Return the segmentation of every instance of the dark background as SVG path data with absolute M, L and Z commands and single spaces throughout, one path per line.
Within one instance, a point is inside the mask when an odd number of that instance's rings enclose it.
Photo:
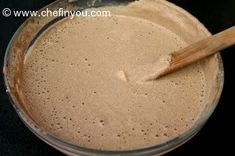
M 233 109 L 234 101 L 233 94 L 235 91 L 234 75 L 235 71 L 234 67 L 235 61 L 235 46 L 234 46 L 226 50 L 222 51 L 222 57 L 224 62 L 225 74 L 225 81 L 224 88 L 221 99 L 217 108 L 203 129 L 191 140 L 182 146 L 167 154 L 167 156 L 184 155 L 200 155 L 207 154 L 230 155 L 234 155 L 233 146 L 233 142 L 235 138 L 234 123 L 234 116 L 233 112 L 235 113 Z M 0 75 L 0 156 L 44 156 L 55 155 L 59 156 L 64 155 L 57 151 L 40 140 L 27 129 L 20 120 L 10 103 L 6 94 L 3 82 L 3 77 Z M 235 0 L 169 0 L 185 9 L 195 16 L 213 33 L 221 31 L 231 26 L 235 25 Z M 5 50 L 7 45 L 13 34 L 19 26 L 26 18 L 17 18 L 11 17 L 7 18 L 3 17 L 1 13 L 3 8 L 7 7 L 11 9 L 20 10 L 36 10 L 53 1 L 54 0 L 0 0 L 0 68 L 2 69 Z

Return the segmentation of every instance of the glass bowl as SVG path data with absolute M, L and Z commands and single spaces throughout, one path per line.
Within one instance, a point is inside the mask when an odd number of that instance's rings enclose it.
M 102 156 L 107 155 L 128 155 L 133 156 L 156 155 L 161 155 L 172 150 L 186 142 L 196 134 L 204 125 L 214 110 L 219 100 L 222 91 L 224 79 L 223 64 L 219 53 L 202 61 L 201 64 L 208 67 L 205 72 L 210 73 L 206 79 L 211 89 L 207 96 L 208 100 L 205 108 L 203 111 L 201 116 L 190 129 L 177 137 L 160 144 L 151 147 L 134 150 L 124 151 L 105 151 L 87 148 L 66 142 L 50 134 L 36 124 L 30 116 L 26 109 L 24 100 L 20 97 L 24 96 L 19 88 L 20 82 L 20 77 L 24 62 L 25 55 L 30 47 L 39 36 L 50 26 L 64 17 L 30 17 L 20 26 L 12 38 L 7 48 L 4 61 L 4 66 L 3 70 L 6 89 L 12 104 L 22 121 L 35 135 L 48 144 L 62 152 L 69 155 L 98 155 Z M 187 12 L 171 3 L 164 0 L 156 0 L 156 5 L 161 5 L 162 9 L 159 15 L 152 15 L 156 16 L 156 20 L 161 16 L 170 13 L 174 16 L 166 16 L 164 20 L 169 20 L 168 25 L 164 25 L 169 29 L 175 30 L 181 35 L 185 28 L 183 24 L 177 25 L 172 24 L 176 18 L 187 24 L 192 30 L 188 36 L 183 36 L 188 43 L 192 43 L 207 36 L 211 35 L 205 27 L 195 18 Z M 57 10 L 62 7 L 66 10 L 81 10 L 92 7 L 97 7 L 110 5 L 131 3 L 131 1 L 107 1 L 103 2 L 99 1 L 93 1 L 93 3 L 86 3 L 82 0 L 70 3 L 66 0 L 58 0 L 41 9 L 40 12 L 47 9 L 52 10 Z

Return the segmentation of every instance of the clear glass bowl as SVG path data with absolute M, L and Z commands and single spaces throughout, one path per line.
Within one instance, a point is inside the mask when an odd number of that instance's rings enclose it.
M 208 102 L 199 120 L 195 122 L 194 126 L 184 133 L 173 139 L 158 145 L 146 148 L 127 151 L 104 151 L 82 147 L 66 142 L 50 134 L 41 128 L 34 122 L 25 108 L 25 104 L 23 100 L 21 100 L 22 92 L 19 90 L 21 70 L 23 66 L 23 61 L 26 53 L 37 37 L 51 25 L 57 21 L 63 19 L 60 17 L 30 17 L 21 25 L 12 38 L 6 51 L 3 70 L 6 89 L 12 104 L 21 119 L 28 128 L 37 136 L 42 140 L 53 147 L 66 154 L 71 155 L 128 155 L 133 156 L 156 155 L 160 155 L 170 151 L 181 145 L 194 136 L 202 127 L 206 122 L 214 110 L 219 100 L 223 86 L 224 79 L 223 68 L 223 64 L 220 55 L 218 54 L 201 62 L 209 67 L 207 72 L 213 71 L 217 71 L 208 76 L 207 81 L 211 83 L 211 90 L 208 94 Z M 171 18 L 178 18 L 187 23 L 192 24 L 192 34 L 188 34 L 186 37 L 189 43 L 193 43 L 195 38 L 202 38 L 210 35 L 206 28 L 197 20 L 191 15 L 185 11 L 171 3 L 164 0 L 160 0 L 156 2 L 169 9 L 162 10 L 162 14 L 170 12 L 176 16 L 165 19 L 175 21 Z M 47 9 L 52 10 L 58 10 L 60 7 L 68 10 L 80 10 L 90 7 L 90 5 L 81 0 L 77 2 L 69 3 L 65 0 L 59 0 L 41 9 L 40 11 Z M 174 25 L 173 27 L 167 26 L 171 29 L 176 30 L 180 34 L 185 28 L 181 25 Z M 110 5 L 111 1 L 101 2 L 97 0 L 93 7 Z M 117 0 L 116 2 L 111 4 L 119 4 Z

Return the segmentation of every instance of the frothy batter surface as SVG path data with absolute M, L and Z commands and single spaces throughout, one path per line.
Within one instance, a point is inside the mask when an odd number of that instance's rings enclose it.
M 22 87 L 26 98 L 27 106 L 37 124 L 41 126 L 54 135 L 65 140 L 84 147 L 108 150 L 128 150 L 152 146 L 173 138 L 184 132 L 191 127 L 198 118 L 204 105 L 204 101 L 205 83 L 203 70 L 199 64 L 195 64 L 180 71 L 150 83 L 140 84 L 130 81 L 127 82 L 120 80 L 120 72 L 133 66 L 142 65 L 153 62 L 162 54 L 169 53 L 187 45 L 177 35 L 156 23 L 151 22 L 143 19 L 118 15 L 112 15 L 112 17 L 81 17 L 70 20 L 66 20 L 62 21 L 41 36 L 27 55 L 25 62 Z

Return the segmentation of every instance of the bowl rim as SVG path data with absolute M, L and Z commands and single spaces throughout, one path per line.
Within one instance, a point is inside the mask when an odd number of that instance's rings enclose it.
M 93 154 L 100 155 L 122 155 L 139 156 L 149 154 L 162 154 L 172 150 L 181 145 L 194 136 L 203 126 L 212 114 L 218 103 L 223 89 L 224 81 L 224 71 L 223 62 L 220 54 L 216 54 L 218 60 L 219 68 L 218 78 L 219 82 L 218 90 L 208 113 L 198 120 L 200 121 L 194 124 L 191 128 L 186 131 L 178 136 L 160 144 L 149 147 L 139 149 L 118 151 L 110 150 L 101 150 L 83 147 L 64 141 L 60 138 L 56 137 L 40 128 L 23 110 L 22 112 L 18 102 L 11 93 L 10 87 L 7 78 L 7 74 L 3 71 L 4 78 L 4 82 L 7 94 L 12 105 L 20 118 L 26 126 L 32 132 L 39 138 L 48 144 L 61 151 L 65 153 L 74 154 L 78 154 L 89 155 Z M 201 27 L 206 33 L 211 34 L 202 23 L 195 18 L 195 17 L 185 10 L 170 2 L 164 0 L 160 0 L 160 2 L 176 10 L 189 17 Z M 3 70 L 7 66 L 8 58 L 11 51 L 11 48 L 19 34 L 24 27 L 25 24 L 31 17 L 25 21 L 17 30 L 14 34 L 9 43 L 6 50 L 4 58 L 4 63 Z M 42 8 L 43 9 L 49 6 L 54 4 L 59 1 L 64 1 L 62 0 L 58 0 Z

